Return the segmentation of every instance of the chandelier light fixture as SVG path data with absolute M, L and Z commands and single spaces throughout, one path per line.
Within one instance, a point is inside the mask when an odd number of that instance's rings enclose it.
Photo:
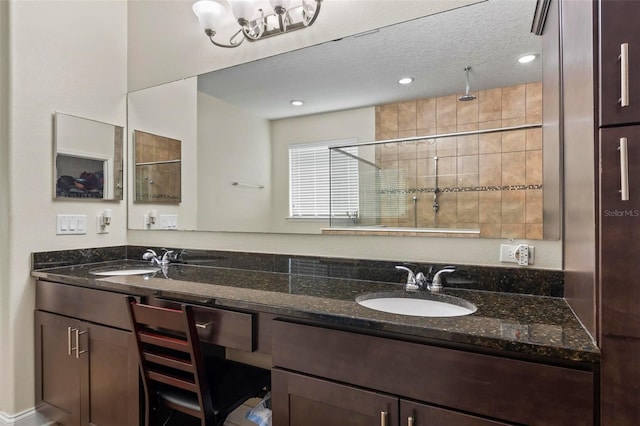
M 229 39 L 229 43 L 222 43 L 214 40 L 214 37 L 220 29 L 228 13 L 228 7 L 225 0 L 200 0 L 193 5 L 193 10 L 199 21 L 202 28 L 213 44 L 219 47 L 230 48 L 238 47 L 244 40 L 255 41 L 304 28 L 311 26 L 316 20 L 319 14 L 322 0 L 269 0 L 272 11 L 265 11 L 266 7 L 265 0 L 228 0 L 231 7 L 231 12 L 240 27 Z

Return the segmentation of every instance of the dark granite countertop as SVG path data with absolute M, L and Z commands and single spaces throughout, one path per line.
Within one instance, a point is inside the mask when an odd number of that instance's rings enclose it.
M 33 270 L 32 275 L 39 278 L 75 285 L 138 295 L 152 295 L 204 304 L 260 311 L 291 317 L 322 322 L 329 325 L 375 332 L 392 333 L 400 338 L 429 340 L 441 344 L 473 346 L 481 350 L 501 351 L 507 356 L 542 357 L 551 362 L 565 362 L 598 363 L 600 358 L 599 350 L 577 319 L 564 299 L 549 297 L 445 288 L 445 294 L 462 298 L 476 305 L 478 311 L 466 316 L 443 318 L 416 317 L 381 312 L 364 307 L 355 302 L 356 296 L 373 292 L 402 291 L 403 285 L 382 282 L 214 267 L 176 264 L 171 264 L 164 275 L 161 270 L 152 277 L 139 275 L 99 277 L 88 272 L 97 268 L 119 268 L 144 265 L 137 261 L 116 261 Z

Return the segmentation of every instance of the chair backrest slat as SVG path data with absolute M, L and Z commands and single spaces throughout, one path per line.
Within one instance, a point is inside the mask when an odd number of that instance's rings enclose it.
M 185 340 L 175 338 L 158 334 L 148 331 L 142 330 L 137 333 L 138 337 L 140 341 L 146 343 L 161 347 L 167 348 L 186 353 L 190 353 L 190 347 L 189 343 Z
M 187 381 L 177 377 L 162 373 L 158 371 L 152 370 L 148 370 L 147 373 L 149 379 L 155 381 L 183 389 L 191 392 L 198 393 L 199 389 L 195 383 Z
M 183 371 L 187 372 L 194 373 L 194 368 L 193 364 L 189 361 L 187 361 L 166 355 L 164 355 L 146 350 L 144 350 L 144 360 L 148 362 Z

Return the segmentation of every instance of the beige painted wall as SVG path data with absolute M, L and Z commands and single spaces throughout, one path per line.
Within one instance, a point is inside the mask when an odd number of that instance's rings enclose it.
M 198 149 L 197 170 L 199 187 L 198 204 L 198 220 L 197 229 L 224 230 L 239 230 L 264 232 L 269 230 L 269 213 L 271 209 L 271 162 L 269 122 L 235 106 L 221 101 L 209 95 L 198 92 Z M 233 186 L 232 182 L 263 186 L 263 188 L 239 185 Z
M 193 165 L 197 163 L 197 78 L 193 77 L 146 89 L 129 93 L 128 98 L 128 159 L 133 159 L 133 131 L 138 130 L 174 139 L 181 140 L 182 159 L 181 192 L 182 200 L 180 204 L 172 203 L 164 203 L 132 202 L 134 196 L 133 189 L 135 183 L 133 178 L 128 179 L 129 207 L 128 215 L 129 227 L 145 229 L 144 217 L 153 209 L 160 215 L 178 215 L 178 227 L 188 229 L 195 229 L 197 209 L 191 208 L 197 204 L 198 182 Z M 128 161 L 128 176 L 134 176 L 134 161 Z M 160 220 L 150 227 L 157 229 L 161 226 Z
M 1 82 L 8 69 L 10 76 L 10 97 L 6 98 L 3 84 L 2 104 L 9 100 L 8 158 L 5 159 L 7 143 L 4 133 L 0 133 L 0 190 L 0 224 L 3 259 L 0 275 L 1 305 L 0 325 L 2 344 L 0 352 L 0 412 L 10 415 L 32 408 L 34 404 L 33 315 L 34 301 L 34 281 L 30 276 L 30 253 L 34 251 L 118 245 L 126 244 L 126 202 L 100 202 L 52 201 L 52 113 L 58 111 L 122 126 L 126 124 L 126 40 L 127 34 L 126 1 L 0 1 L 2 13 L 1 44 L 8 43 L 9 55 L 2 51 L 0 70 Z M 56 217 L 58 213 L 86 214 L 89 218 L 87 235 L 71 236 L 55 236 Z M 112 223 L 109 234 L 96 235 L 96 215 L 105 208 L 112 209 Z M 7 233 L 5 210 L 8 204 L 11 226 Z M 10 29 L 4 29 L 8 7 Z M 2 110 L 3 130 L 7 113 Z M 7 179 L 11 190 L 6 194 Z

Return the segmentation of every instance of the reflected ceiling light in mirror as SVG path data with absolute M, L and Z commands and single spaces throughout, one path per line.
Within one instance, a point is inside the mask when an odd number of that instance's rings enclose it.
M 535 60 L 537 56 L 536 54 L 526 54 L 519 57 L 518 60 L 519 63 L 524 64 L 529 63 Z
M 300 100 L 292 100 L 290 101 L 291 105 L 296 106 L 302 106 L 304 105 L 304 101 Z
M 411 84 L 414 80 L 414 78 L 412 77 L 405 77 L 398 80 L 398 84 L 405 85 Z
M 273 11 L 267 12 L 260 8 L 258 0 L 229 0 L 231 7 L 231 12 L 240 27 L 229 39 L 228 43 L 215 42 L 214 37 L 220 29 L 227 14 L 227 7 L 218 0 L 201 0 L 193 4 L 193 11 L 205 33 L 213 44 L 218 47 L 231 48 L 238 47 L 244 40 L 255 41 L 304 28 L 311 26 L 316 20 L 319 14 L 322 0 L 268 0 Z

